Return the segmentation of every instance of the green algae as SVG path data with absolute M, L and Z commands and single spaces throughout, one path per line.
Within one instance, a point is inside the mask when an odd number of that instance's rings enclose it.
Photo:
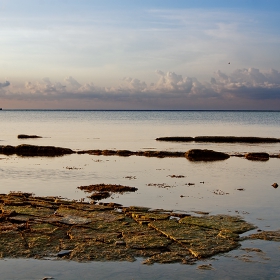
M 195 217 L 189 216 L 173 219 L 174 213 L 164 210 L 152 210 L 146 207 L 135 206 L 125 207 L 110 205 L 99 205 L 91 203 L 64 200 L 56 197 L 35 197 L 30 194 L 20 193 L 12 193 L 8 194 L 0 194 L 0 257 L 5 258 L 58 258 L 77 261 L 134 261 L 138 257 L 143 257 L 145 264 L 178 262 L 184 264 L 193 264 L 198 258 L 207 258 L 216 254 L 227 252 L 239 246 L 239 233 L 255 228 L 238 217 L 234 217 L 223 215 Z M 275 240 L 280 236 L 271 231 L 266 240 Z M 252 238 L 264 238 L 264 231 L 262 236 L 252 235 Z M 66 250 L 68 254 L 60 254 L 61 250 Z
M 195 225 L 208 228 L 231 232 L 234 233 L 242 233 L 250 230 L 255 228 L 253 225 L 249 224 L 240 218 L 226 215 L 214 215 L 216 216 L 212 216 L 196 217 L 188 216 L 180 220 L 179 223 L 181 223 L 191 225 Z
M 249 239 L 259 239 L 263 240 L 272 241 L 280 242 L 280 230 L 276 230 L 278 231 L 262 231 L 258 233 L 249 235 L 248 238 Z

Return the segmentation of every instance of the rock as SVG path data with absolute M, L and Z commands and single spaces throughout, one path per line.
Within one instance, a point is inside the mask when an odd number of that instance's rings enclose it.
M 118 153 L 116 151 L 112 150 L 103 150 L 102 153 L 102 155 L 108 156 L 111 155 L 115 155 Z
M 18 138 L 21 139 L 36 138 L 43 138 L 41 136 L 33 135 L 20 134 L 19 133 Z
M 184 142 L 189 142 L 193 141 L 198 142 L 206 142 L 227 143 L 279 143 L 280 139 L 276 138 L 272 138 L 252 137 L 246 137 L 226 136 L 199 136 L 195 137 L 164 137 L 156 138 L 157 141 L 163 141 Z
M 58 257 L 62 257 L 68 255 L 73 251 L 71 250 L 61 250 L 57 255 Z
M 178 142 L 189 142 L 194 141 L 194 138 L 192 137 L 160 137 L 155 139 L 157 140 L 155 141 L 163 141 Z
M 275 138 L 271 138 L 253 137 L 245 137 L 227 136 L 197 136 L 199 137 L 195 137 L 194 140 L 196 142 L 207 142 L 226 143 L 276 143 L 280 142 L 280 139 Z
M 76 187 L 86 192 L 92 192 L 97 191 L 101 192 L 103 191 L 119 193 L 128 192 L 134 192 L 138 190 L 137 188 L 133 187 L 120 185 L 114 184 L 97 184 L 93 185 L 84 186 Z
M 38 146 L 34 145 L 22 144 L 23 145 L 13 146 L 0 146 L 0 153 L 7 155 L 18 154 L 16 155 L 23 156 L 61 156 L 67 154 L 71 154 L 76 153 L 70 149 L 66 148 L 57 147 L 51 146 Z
M 245 154 L 245 158 L 249 160 L 258 161 L 265 161 L 269 160 L 269 154 L 267 153 L 262 152 L 260 153 L 249 153 Z
M 108 192 L 106 191 L 102 191 L 100 192 L 96 192 L 90 195 L 89 198 L 91 198 L 93 200 L 100 200 L 105 199 L 111 196 L 112 195 Z
M 278 188 L 278 184 L 276 183 L 272 184 L 272 185 L 275 189 Z
M 126 150 L 119 150 L 116 152 L 118 156 L 124 156 L 124 157 L 133 155 L 134 153 L 132 151 Z
M 193 149 L 186 152 L 185 155 L 186 158 L 192 161 L 209 161 L 224 160 L 229 158 L 230 156 L 227 154 L 221 152 L 217 152 L 212 150 L 210 150 Z

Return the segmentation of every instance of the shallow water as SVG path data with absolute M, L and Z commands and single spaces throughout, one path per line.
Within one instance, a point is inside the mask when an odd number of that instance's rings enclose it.
M 150 158 L 135 156 L 126 157 L 81 155 L 74 154 L 69 156 L 51 158 L 45 157 L 24 157 L 0 155 L 1 192 L 17 191 L 30 192 L 40 196 L 50 196 L 57 195 L 71 199 L 86 199 L 87 194 L 77 188 L 78 186 L 101 183 L 121 184 L 139 188 L 137 192 L 113 196 L 105 201 L 120 203 L 126 206 L 136 205 L 190 212 L 201 211 L 224 214 L 241 215 L 245 220 L 254 224 L 261 230 L 275 230 L 280 228 L 279 218 L 280 214 L 279 204 L 280 189 L 274 189 L 271 185 L 275 182 L 280 183 L 280 159 L 271 158 L 268 162 L 254 162 L 241 158 L 232 157 L 224 161 L 212 162 L 191 162 L 184 158 Z M 167 112 L 97 111 L 0 111 L 0 145 L 18 145 L 24 143 L 39 145 L 51 145 L 71 148 L 76 150 L 89 149 L 127 149 L 135 151 L 149 149 L 158 150 L 185 151 L 191 148 L 204 148 L 227 152 L 259 152 L 280 153 L 280 144 L 217 144 L 157 142 L 155 138 L 163 136 L 231 135 L 236 136 L 280 137 L 280 112 L 203 112 L 171 111 Z M 147 266 L 141 264 L 141 260 L 133 263 L 92 263 L 80 264 L 72 262 L 58 261 L 16 260 L 0 260 L 0 269 L 6 279 L 41 279 L 46 276 L 51 276 L 56 279 L 91 279 L 94 272 L 97 279 L 183 279 L 273 279 L 279 277 L 279 244 L 272 242 L 258 241 L 242 242 L 242 247 L 255 246 L 261 249 L 270 257 L 270 261 L 256 255 L 256 262 L 245 262 L 233 256 L 245 253 L 241 250 L 233 251 L 206 262 L 210 262 L 216 270 L 206 271 L 197 270 L 197 265 L 189 266 L 176 264 Z M 17 135 L 22 133 L 39 135 L 46 138 L 18 140 Z M 173 178 L 169 175 L 183 175 L 183 178 Z

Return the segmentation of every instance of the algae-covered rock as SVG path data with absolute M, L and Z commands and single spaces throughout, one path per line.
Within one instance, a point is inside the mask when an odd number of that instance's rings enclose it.
M 93 200 L 100 200 L 105 199 L 111 196 L 112 193 L 120 193 L 122 194 L 126 192 L 134 192 L 138 190 L 137 188 L 133 187 L 126 186 L 113 184 L 97 184 L 93 185 L 83 186 L 77 187 L 80 189 L 86 192 L 94 192 L 88 197 L 91 198 Z
M 247 238 L 248 239 L 258 239 L 271 241 L 275 241 L 280 242 L 280 230 L 276 230 L 278 231 L 264 231 L 254 234 L 249 235 Z
M 171 240 L 164 238 L 157 232 L 153 230 L 147 228 L 143 231 L 133 232 L 128 232 L 123 235 L 127 247 L 135 249 L 163 249 L 167 247 L 171 242 Z
M 254 227 L 237 217 L 222 215 L 197 217 L 187 216 L 180 219 L 171 219 L 173 212 L 164 210 L 153 210 L 146 207 L 134 206 L 123 208 L 122 212 L 115 211 L 114 205 L 100 205 L 74 201 L 72 202 L 55 197 L 36 197 L 26 193 L 11 193 L 7 195 L 0 193 L 0 251 L 1 257 L 14 258 L 36 258 L 40 259 L 48 257 L 65 259 L 77 261 L 104 261 L 108 260 L 123 261 L 134 261 L 136 257 L 148 258 L 144 263 L 149 264 L 156 263 L 167 263 L 178 262 L 191 265 L 197 258 L 206 258 L 222 252 L 227 252 L 239 246 L 238 234 Z M 259 235 L 253 235 L 249 238 L 261 238 L 269 240 L 279 240 L 279 232 L 264 232 Z M 63 255 L 59 252 L 68 252 Z
M 250 230 L 255 228 L 256 227 L 246 222 L 239 217 L 234 216 L 222 215 L 213 215 L 215 216 L 210 216 L 198 217 L 188 216 L 184 218 L 183 218 L 178 222 L 184 224 L 200 226 L 201 227 L 214 229 L 222 231 L 226 231 L 234 233 L 243 233 Z
M 218 253 L 227 252 L 239 246 L 239 243 L 233 240 L 220 237 L 218 230 L 184 224 L 173 221 L 156 221 L 149 224 L 149 225 L 168 237 L 169 238 L 179 243 L 190 251 L 193 256 L 197 258 L 204 258 L 209 257 Z

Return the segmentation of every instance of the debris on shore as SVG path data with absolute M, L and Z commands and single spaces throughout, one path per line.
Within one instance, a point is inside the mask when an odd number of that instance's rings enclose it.
M 81 261 L 134 261 L 138 257 L 144 257 L 144 264 L 163 263 L 174 263 L 193 264 L 196 260 L 210 257 L 223 252 L 227 252 L 240 246 L 240 234 L 255 228 L 252 224 L 248 223 L 237 216 L 219 215 L 204 215 L 200 217 L 178 214 L 165 210 L 152 210 L 146 207 L 124 207 L 113 203 L 99 204 L 77 201 L 70 201 L 57 197 L 36 197 L 29 193 L 12 192 L 8 194 L 0 194 L 1 215 L 0 220 L 0 252 L 1 258 L 32 258 L 43 259 L 48 258 Z M 253 234 L 252 238 L 259 238 Z

